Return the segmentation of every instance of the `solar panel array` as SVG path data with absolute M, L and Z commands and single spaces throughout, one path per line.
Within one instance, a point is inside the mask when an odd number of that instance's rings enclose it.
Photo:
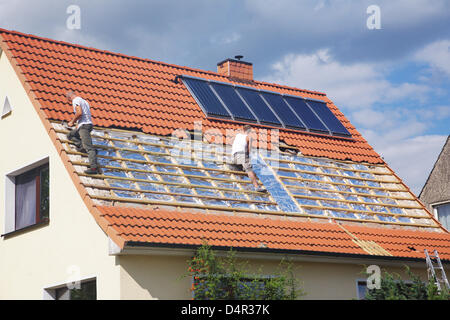
M 351 135 L 345 127 L 330 110 L 324 102 L 310 99 L 304 99 L 298 96 L 284 95 L 278 93 L 242 86 L 196 78 L 184 76 L 181 78 L 207 117 L 221 118 L 273 126 L 337 136 L 351 137 Z

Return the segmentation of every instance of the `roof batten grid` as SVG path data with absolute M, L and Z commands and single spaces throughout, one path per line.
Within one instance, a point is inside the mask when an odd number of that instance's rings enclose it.
M 379 199 L 377 194 L 338 190 L 335 186 L 341 185 L 346 187 L 380 191 L 399 191 L 403 189 L 388 189 L 382 186 L 376 187 L 354 185 L 347 182 L 339 183 L 325 180 L 321 181 L 311 179 L 312 182 L 321 183 L 325 186 L 331 186 L 333 190 L 320 190 L 323 194 L 303 196 L 290 191 L 290 185 L 286 185 L 290 194 L 305 212 L 297 214 L 278 211 L 277 204 L 270 196 L 263 200 L 252 197 L 257 194 L 242 187 L 251 183 L 236 178 L 235 174 L 245 178 L 244 172 L 231 171 L 225 168 L 206 168 L 203 163 L 208 160 L 214 163 L 226 156 L 222 146 L 202 143 L 199 156 L 207 156 L 199 158 L 191 144 L 177 145 L 177 139 L 147 135 L 119 130 L 106 130 L 105 134 L 96 136 L 97 143 L 103 141 L 97 148 L 106 152 L 113 152 L 113 156 L 100 154 L 98 158 L 110 161 L 119 161 L 122 165 L 118 167 L 106 165 L 105 169 L 117 171 L 119 176 L 98 176 L 109 182 L 99 186 L 97 190 L 108 190 L 113 196 L 109 197 L 101 194 L 91 194 L 91 198 L 112 203 L 131 203 L 147 205 L 166 205 L 181 208 L 198 208 L 207 210 L 256 213 L 349 221 L 355 221 L 382 225 L 423 227 L 432 228 L 433 226 L 425 223 L 427 216 L 412 214 L 394 213 L 387 209 L 383 211 L 374 211 L 328 206 L 332 203 L 339 203 L 348 205 L 355 204 L 371 207 L 407 209 L 412 208 L 419 210 L 421 206 L 397 204 L 397 200 L 414 200 L 406 197 L 398 199 L 387 193 L 381 196 L 395 203 L 373 202 L 362 199 Z M 369 175 L 383 168 L 381 174 L 390 173 L 384 166 L 333 161 L 329 159 L 295 156 L 300 160 L 285 161 L 289 155 L 285 154 L 280 161 L 280 170 L 290 168 L 292 173 L 313 173 L 309 170 L 322 170 L 332 169 L 345 171 L 352 175 L 330 174 L 323 171 L 315 173 L 319 176 L 347 179 L 360 178 L 356 181 L 370 181 L 382 183 L 387 181 L 353 176 L 361 173 Z M 159 185 L 162 189 L 153 192 L 151 198 L 152 191 L 139 188 L 140 183 Z M 136 178 L 135 174 L 150 174 L 158 177 L 158 181 Z M 88 164 L 74 159 L 72 163 L 76 166 L 84 167 Z M 309 191 L 318 191 L 317 188 L 306 186 L 294 186 Z M 213 195 L 199 194 L 199 190 L 215 190 Z M 127 154 L 138 153 L 142 156 L 141 160 L 128 156 L 123 156 Z M 333 216 L 333 212 L 349 213 L 352 217 L 340 216 Z M 294 169 L 298 163 L 311 168 L 307 170 Z M 301 198 L 318 202 L 314 204 L 301 204 Z M 333 198 L 322 197 L 327 192 L 333 192 L 338 196 Z M 167 157 L 164 162 L 156 161 L 151 157 Z M 85 187 L 95 190 L 95 184 L 84 183 Z M 186 193 L 170 190 L 175 188 L 191 191 Z M 137 168 L 138 164 L 152 167 L 147 169 Z M 355 199 L 346 200 L 345 195 L 357 196 Z M 407 218 L 409 222 L 399 222 L 396 218 Z M 80 155 L 75 151 L 67 150 L 69 155 Z M 160 178 L 163 176 L 173 177 L 174 181 Z M 67 140 L 60 136 L 61 140 L 70 148 Z M 162 167 L 172 169 L 167 172 L 161 172 Z M 64 130 L 56 128 L 56 132 L 63 134 Z M 196 170 L 204 173 L 201 175 L 193 174 Z M 225 188 L 216 183 L 226 183 Z M 167 199 L 183 199 L 182 202 Z M 284 183 L 283 178 L 293 177 L 277 177 Z M 186 170 L 195 170 L 190 173 L 183 172 Z M 82 177 L 89 177 L 82 173 L 78 173 Z M 308 181 L 299 177 L 298 181 Z M 117 194 L 127 195 L 118 198 Z M 166 199 L 160 201 L 157 196 Z M 258 209 L 267 207 L 266 211 Z M 274 160 L 267 156 L 266 160 Z M 132 134 L 137 136 L 131 139 Z M 120 172 L 125 172 L 122 177 Z M 189 164 L 185 164 L 188 159 Z
M 315 184 L 321 183 L 329 187 L 320 190 L 318 195 L 317 188 L 310 190 L 307 186 L 298 188 L 305 190 L 303 195 L 295 194 L 297 192 L 291 192 L 292 197 L 298 201 L 300 206 L 304 208 L 308 208 L 325 210 L 326 214 L 331 212 L 330 218 L 335 213 L 344 212 L 351 213 L 354 218 L 353 212 L 357 214 L 361 217 L 369 215 L 375 220 L 371 222 L 379 222 L 386 219 L 391 220 L 394 224 L 399 221 L 406 222 L 414 221 L 413 219 L 420 219 L 429 218 L 425 212 L 421 215 L 405 214 L 397 210 L 410 209 L 423 209 L 414 201 L 409 201 L 416 205 L 397 204 L 394 199 L 385 196 L 381 201 L 377 201 L 377 195 L 372 195 L 368 198 L 365 194 L 352 195 L 353 199 L 345 199 L 345 195 L 339 192 L 334 193 L 335 189 L 329 180 L 330 175 L 325 174 L 320 166 L 312 166 L 311 164 L 312 158 L 305 162 L 296 161 L 295 164 L 300 164 L 307 167 L 311 165 L 312 170 L 300 170 L 296 169 L 286 170 L 291 166 L 289 162 L 285 162 L 283 167 L 275 167 L 278 173 L 278 169 L 293 173 L 301 173 L 311 174 L 314 170 L 320 170 L 313 173 L 317 175 L 318 180 L 312 179 L 305 180 L 303 177 L 296 178 L 290 177 L 284 177 L 280 180 L 286 181 L 282 179 L 291 179 L 296 181 L 300 184 L 304 181 L 307 183 L 311 182 Z M 366 185 L 359 186 L 346 183 L 341 183 L 341 185 L 351 188 L 355 188 L 363 190 L 367 188 L 369 194 L 374 187 L 370 188 Z M 369 179 L 367 177 L 358 179 L 364 181 L 376 181 L 381 184 L 378 190 L 386 190 L 381 183 L 392 183 L 393 181 L 389 181 Z M 344 175 L 335 170 L 337 174 L 331 175 L 331 177 L 340 177 L 343 182 L 347 181 L 343 179 L 354 179 L 354 176 Z M 352 164 L 348 164 L 344 168 L 340 165 L 334 167 L 346 172 Z M 334 197 L 325 197 L 322 195 L 329 195 L 335 193 Z M 392 203 L 386 203 L 383 199 L 389 199 Z M 365 201 L 360 199 L 369 199 L 374 201 Z M 291 184 L 287 184 L 288 191 Z M 392 212 L 395 208 L 398 212 Z M 356 209 L 351 206 L 357 205 Z M 326 161 L 318 159 L 315 161 Z M 373 211 L 368 211 L 369 207 Z M 357 171 L 364 172 L 362 169 Z M 329 206 L 334 203 L 335 206 Z M 430 225 L 433 222 L 429 221 Z

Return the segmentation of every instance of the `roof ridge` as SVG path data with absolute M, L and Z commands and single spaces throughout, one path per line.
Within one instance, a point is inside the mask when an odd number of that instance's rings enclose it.
M 87 46 L 75 43 L 53 39 L 32 34 L 29 34 L 14 30 L 10 30 L 2 28 L 0 28 L 0 33 L 14 34 L 19 36 L 31 38 L 59 44 L 97 52 L 141 61 L 163 65 L 174 68 L 187 70 L 216 76 L 226 79 L 229 81 L 234 81 L 234 80 L 213 71 L 196 68 L 174 64 L 169 63 L 162 61 L 145 58 L 129 55 L 123 53 L 115 52 Z M 289 86 L 273 83 L 257 80 L 252 80 L 257 84 L 266 85 L 274 87 L 283 88 L 301 92 L 306 93 L 316 94 L 324 96 L 327 95 L 323 92 Z
M 0 33 L 17 34 L 15 35 L 26 37 L 33 38 L 41 40 L 60 44 L 69 46 L 76 47 L 87 50 L 95 51 L 103 53 L 122 57 L 127 58 L 153 63 L 161 64 L 172 67 L 180 69 L 187 69 L 198 72 L 216 75 L 217 76 L 222 76 L 217 73 L 212 71 L 206 70 L 185 66 L 178 65 L 169 63 L 162 61 L 139 57 L 111 51 L 83 45 L 54 39 L 44 37 L 32 34 L 23 33 L 15 30 L 11 30 L 0 28 Z

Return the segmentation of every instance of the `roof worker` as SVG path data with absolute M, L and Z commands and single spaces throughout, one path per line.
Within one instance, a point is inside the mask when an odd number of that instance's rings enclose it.
M 75 144 L 77 151 L 89 154 L 88 155 L 89 163 L 89 168 L 83 172 L 87 174 L 99 174 L 99 166 L 97 160 L 97 152 L 92 143 L 91 131 L 93 130 L 93 126 L 90 109 L 90 106 L 88 102 L 75 94 L 71 89 L 66 94 L 68 102 L 72 103 L 74 112 L 75 114 L 72 120 L 68 123 L 69 127 L 73 127 L 76 121 L 78 121 L 76 128 L 72 130 L 67 134 L 67 138 Z
M 241 167 L 248 175 L 257 192 L 264 192 L 267 190 L 265 188 L 258 185 L 257 179 L 250 162 L 250 157 L 252 144 L 252 140 L 250 135 L 252 128 L 250 125 L 245 125 L 236 135 L 233 142 L 232 149 L 232 162 L 234 166 Z

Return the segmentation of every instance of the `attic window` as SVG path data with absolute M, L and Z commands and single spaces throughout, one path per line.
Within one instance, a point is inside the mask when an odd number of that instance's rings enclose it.
M 8 98 L 9 97 L 5 97 L 5 99 L 2 110 L 1 116 L 2 118 L 7 116 L 8 115 L 12 112 L 12 107 Z

